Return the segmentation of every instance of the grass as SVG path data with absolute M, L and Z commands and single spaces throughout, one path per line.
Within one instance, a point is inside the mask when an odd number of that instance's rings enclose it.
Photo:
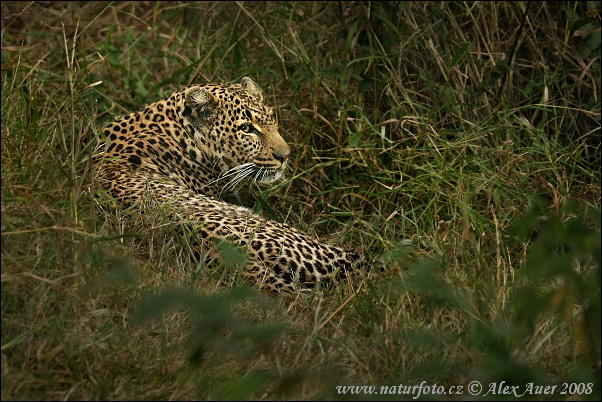
M 2 2 L 2 399 L 366 399 L 377 397 L 337 386 L 441 385 L 466 387 L 472 380 L 520 385 L 558 385 L 554 395 L 530 395 L 530 399 L 600 399 L 600 2 L 426 3 L 287 3 L 258 2 L 138 3 Z M 240 194 L 243 201 L 270 218 L 286 222 L 331 243 L 362 251 L 370 262 L 367 274 L 310 298 L 273 300 L 246 290 L 234 263 L 205 267 L 189 249 L 195 228 L 178 229 L 159 206 L 124 209 L 97 189 L 91 158 L 105 122 L 162 97 L 180 86 L 198 82 L 239 80 L 251 76 L 275 107 L 283 136 L 294 152 L 288 179 L 269 189 L 252 188 Z M 563 395 L 562 383 L 577 384 Z M 387 395 L 408 400 L 414 395 Z

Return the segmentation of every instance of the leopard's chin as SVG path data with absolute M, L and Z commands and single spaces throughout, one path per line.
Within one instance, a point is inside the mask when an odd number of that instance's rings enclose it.
M 260 184 L 264 185 L 268 185 L 278 181 L 282 179 L 283 177 L 283 172 L 280 170 L 264 170 L 258 174 L 258 176 L 255 181 Z

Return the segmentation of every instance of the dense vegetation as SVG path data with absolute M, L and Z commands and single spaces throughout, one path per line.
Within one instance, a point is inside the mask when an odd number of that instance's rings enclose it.
M 2 399 L 311 399 L 364 399 L 382 396 L 336 386 L 352 385 L 379 386 L 417 385 L 464 386 L 462 395 L 441 395 L 445 399 L 469 398 L 468 383 L 477 379 L 487 390 L 493 381 L 513 385 L 557 385 L 553 395 L 524 395 L 531 399 L 600 399 L 600 117 L 600 2 L 400 2 L 190 2 L 2 2 Z M 287 222 L 328 242 L 363 252 L 370 262 L 368 272 L 336 287 L 296 300 L 275 300 L 249 290 L 236 272 L 237 253 L 225 246 L 222 266 L 206 266 L 196 260 L 189 244 L 195 229 L 178 230 L 157 205 L 123 209 L 98 189 L 91 160 L 103 124 L 192 82 L 238 81 L 244 76 L 253 77 L 277 112 L 283 137 L 291 145 L 293 161 L 286 180 L 270 188 L 241 189 L 240 200 L 272 219 Z M 416 394 L 387 396 L 411 400 Z

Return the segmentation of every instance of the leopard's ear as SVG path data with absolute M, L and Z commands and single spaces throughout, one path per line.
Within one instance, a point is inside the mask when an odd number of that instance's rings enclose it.
M 185 91 L 185 109 L 184 114 L 189 118 L 194 121 L 206 119 L 212 116 L 219 104 L 217 98 L 209 91 L 205 88 L 198 86 L 192 86 Z
M 243 77 L 242 80 L 242 87 L 250 93 L 261 101 L 263 101 L 263 97 L 261 88 L 251 79 L 248 77 Z
M 185 91 L 185 97 L 186 105 L 192 107 L 204 107 L 205 105 L 210 106 L 217 106 L 218 102 L 214 95 L 209 91 L 207 89 L 200 86 L 192 86 Z

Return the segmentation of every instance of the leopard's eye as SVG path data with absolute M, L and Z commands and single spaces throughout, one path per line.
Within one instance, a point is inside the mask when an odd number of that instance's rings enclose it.
M 238 128 L 238 130 L 243 132 L 247 134 L 259 134 L 259 131 L 252 125 L 248 123 L 242 123 Z

